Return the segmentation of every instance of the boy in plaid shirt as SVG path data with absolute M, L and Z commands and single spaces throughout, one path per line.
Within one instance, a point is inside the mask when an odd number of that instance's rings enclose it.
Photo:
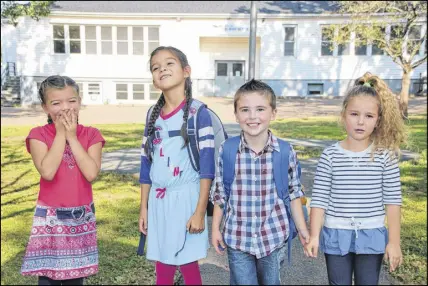
M 236 157 L 235 166 L 235 178 L 231 186 L 230 197 L 226 196 L 223 183 L 223 161 L 222 157 L 224 141 L 219 150 L 218 165 L 216 176 L 216 188 L 211 198 L 214 203 L 214 210 L 212 226 L 212 243 L 218 253 L 223 254 L 227 244 L 231 285 L 280 285 L 280 250 L 285 244 L 289 236 L 289 219 L 286 212 L 284 201 L 278 196 L 273 176 L 273 151 L 279 151 L 278 139 L 269 130 L 270 121 L 275 119 L 276 113 L 276 98 L 272 89 L 265 83 L 256 80 L 252 80 L 240 87 L 234 98 L 234 108 L 236 119 L 242 130 L 240 137 L 240 143 Z M 298 172 L 298 162 L 295 151 L 290 145 L 288 174 L 283 174 L 288 177 L 291 212 L 298 231 L 300 242 L 304 245 L 309 242 L 309 236 L 304 217 L 300 197 L 304 196 Z M 219 229 L 223 216 L 223 208 L 226 208 L 223 229 Z

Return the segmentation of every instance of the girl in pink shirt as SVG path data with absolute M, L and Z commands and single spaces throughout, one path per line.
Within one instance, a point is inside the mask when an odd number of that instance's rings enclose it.
M 78 115 L 81 103 L 78 86 L 74 80 L 65 76 L 51 76 L 42 82 L 39 91 L 39 95 L 44 112 L 48 115 L 48 124 L 32 129 L 26 139 L 26 148 L 31 155 L 35 166 L 41 176 L 39 194 L 30 237 L 21 269 L 22 275 L 30 275 L 39 276 L 39 285 L 83 285 L 83 278 L 98 273 L 98 255 L 96 233 L 95 209 L 93 202 L 91 181 L 95 180 L 100 170 L 102 149 L 105 141 L 98 129 L 78 124 Z

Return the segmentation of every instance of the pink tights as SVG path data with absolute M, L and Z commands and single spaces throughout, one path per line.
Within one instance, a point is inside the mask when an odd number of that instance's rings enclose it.
M 174 285 L 174 277 L 177 267 L 176 265 L 172 265 L 164 264 L 160 262 L 156 262 L 156 285 Z M 185 285 L 202 285 L 202 281 L 199 269 L 199 266 L 197 261 L 190 263 L 178 266 L 179 267 L 184 279 Z

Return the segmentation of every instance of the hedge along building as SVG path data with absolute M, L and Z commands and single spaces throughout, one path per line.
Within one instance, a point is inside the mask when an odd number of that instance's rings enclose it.
M 52 74 L 68 75 L 79 83 L 84 104 L 144 104 L 154 102 L 160 94 L 153 85 L 148 63 L 151 51 L 160 45 L 177 47 L 186 54 L 192 68 L 193 92 L 194 96 L 230 96 L 248 79 L 250 11 L 251 1 L 150 1 L 146 2 L 132 1 L 56 1 L 49 16 L 38 21 L 25 17 L 20 18 L 16 29 L 11 25 L 2 25 L 2 61 L 16 63 L 17 74 L 21 79 L 20 95 L 22 105 L 38 103 L 37 88 L 42 80 Z M 325 1 L 257 1 L 258 11 L 255 76 L 271 85 L 278 96 L 297 96 L 342 95 L 352 80 L 368 71 L 377 74 L 388 82 L 393 90 L 400 91 L 402 69 L 373 45 L 356 48 L 353 39 L 349 44 L 329 50 L 323 34 L 323 29 L 326 25 L 345 22 L 347 18 L 334 12 L 336 8 Z M 413 71 L 412 82 L 417 83 L 421 73 L 426 73 L 426 65 L 421 65 Z M 420 39 L 426 28 L 426 22 L 421 22 L 418 26 Z M 420 58 L 427 52 L 425 43 L 419 52 Z M 412 93 L 417 88 L 415 83 L 411 88 Z

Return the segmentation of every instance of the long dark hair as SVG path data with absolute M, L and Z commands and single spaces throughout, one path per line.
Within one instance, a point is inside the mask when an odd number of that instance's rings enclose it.
M 163 92 L 162 93 L 154 107 L 148 123 L 146 127 L 147 129 L 147 137 L 148 139 L 145 145 L 145 151 L 150 161 L 151 159 L 151 155 L 149 151 L 149 145 L 152 144 L 152 136 L 155 130 L 154 124 L 156 121 L 160 113 L 162 108 L 165 104 L 165 98 Z M 185 94 L 186 102 L 184 110 L 183 119 L 183 124 L 181 128 L 181 135 L 184 140 L 183 149 L 189 142 L 187 134 L 187 123 L 189 112 L 190 107 L 192 99 L 192 84 L 190 76 L 185 80 Z M 160 46 L 151 53 L 150 58 L 150 64 L 153 57 L 160 51 L 165 50 L 170 52 L 175 55 L 179 61 L 183 69 L 189 65 L 186 55 L 181 51 L 175 47 L 167 46 Z

